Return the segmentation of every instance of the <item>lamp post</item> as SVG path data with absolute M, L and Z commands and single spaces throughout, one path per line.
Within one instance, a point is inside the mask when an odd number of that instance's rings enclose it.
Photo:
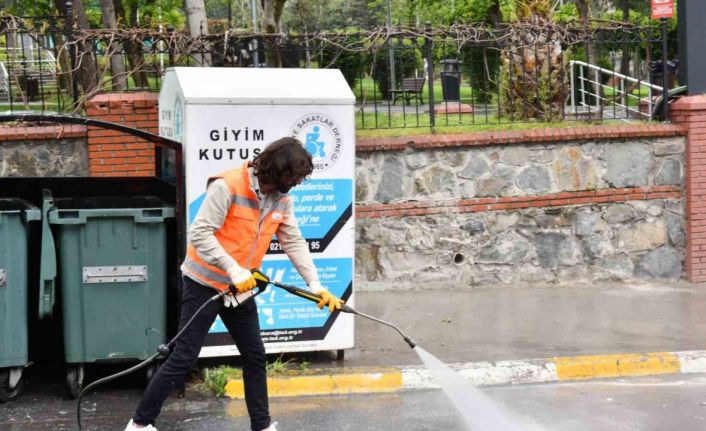
M 389 69 L 390 73 L 390 89 L 392 90 L 396 89 L 395 65 L 394 58 L 394 50 L 391 39 L 389 38 L 389 34 L 391 29 L 392 23 L 391 4 L 391 0 L 387 0 L 387 21 L 388 37 L 387 41 L 388 45 Z
M 252 23 L 253 27 L 253 33 L 258 33 L 257 16 L 257 0 L 251 0 Z M 258 42 L 256 37 L 255 37 L 252 44 L 253 50 L 253 57 L 254 67 L 259 67 Z

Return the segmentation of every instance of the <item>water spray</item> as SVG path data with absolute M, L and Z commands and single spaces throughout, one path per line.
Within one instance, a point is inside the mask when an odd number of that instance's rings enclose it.
M 507 410 L 470 384 L 447 365 L 420 347 L 396 325 L 373 316 L 358 311 L 349 305 L 342 302 L 340 311 L 357 315 L 393 328 L 402 336 L 404 340 L 418 355 L 458 412 L 468 430 L 477 431 L 526 431 L 530 429 L 538 429 L 520 421 L 513 413 Z M 259 271 L 253 271 L 253 276 L 259 281 L 273 285 L 299 297 L 318 303 L 322 297 L 309 291 L 293 286 L 272 281 Z

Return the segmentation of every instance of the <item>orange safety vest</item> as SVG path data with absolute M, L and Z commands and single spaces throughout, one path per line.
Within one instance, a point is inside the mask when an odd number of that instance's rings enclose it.
M 244 163 L 241 167 L 227 171 L 219 175 L 210 178 L 209 182 L 220 177 L 224 179 L 231 193 L 231 204 L 224 222 L 221 228 L 214 233 L 215 237 L 227 253 L 241 266 L 246 269 L 259 268 L 262 260 L 268 250 L 272 237 L 285 216 L 284 212 L 289 199 L 286 195 L 281 197 L 267 214 L 261 215 L 259 200 L 252 189 L 248 169 L 248 163 Z M 226 272 L 203 261 L 198 255 L 193 245 L 189 244 L 187 248 L 187 254 L 181 269 L 183 273 L 193 279 L 198 280 L 219 290 L 225 290 L 232 284 L 230 278 Z

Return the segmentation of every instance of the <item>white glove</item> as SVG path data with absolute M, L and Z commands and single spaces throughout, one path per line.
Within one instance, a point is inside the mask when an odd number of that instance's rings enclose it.
M 254 295 L 253 294 L 252 289 L 256 286 L 256 282 L 251 272 L 241 267 L 237 267 L 229 271 L 230 278 L 233 285 L 239 293 L 236 295 L 229 293 L 223 296 L 225 306 L 235 308 L 246 299 Z
M 227 294 L 223 297 L 224 299 L 224 303 L 225 307 L 230 307 L 234 308 L 238 306 L 251 297 L 254 296 L 254 292 L 251 290 L 237 295 Z
M 223 296 L 224 302 L 225 307 L 235 307 L 239 304 L 235 301 L 235 296 L 230 293 L 227 294 Z

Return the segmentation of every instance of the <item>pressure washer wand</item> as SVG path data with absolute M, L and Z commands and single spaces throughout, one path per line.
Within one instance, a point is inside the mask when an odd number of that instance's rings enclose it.
M 344 303 L 341 306 L 340 311 L 357 315 L 374 321 L 390 327 L 394 329 L 402 336 L 404 340 L 412 349 L 418 344 L 408 336 L 397 326 L 389 322 L 383 320 L 358 311 L 352 307 Z M 292 294 L 313 302 L 318 302 L 322 299 L 319 295 L 292 285 L 288 285 L 280 283 L 267 279 L 269 283 L 279 288 L 281 288 Z M 261 273 L 257 272 L 257 276 L 254 271 L 255 278 L 259 278 L 258 275 L 267 278 Z

